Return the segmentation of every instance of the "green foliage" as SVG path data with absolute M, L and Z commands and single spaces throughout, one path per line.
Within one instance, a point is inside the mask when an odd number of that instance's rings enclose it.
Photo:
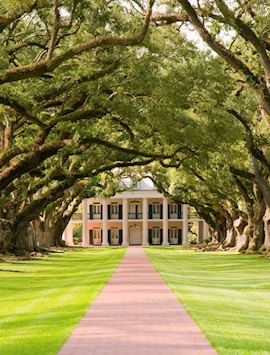
M 73 240 L 75 245 L 77 245 L 82 242 L 82 225 L 80 224 L 76 225 L 75 225 L 73 229 Z

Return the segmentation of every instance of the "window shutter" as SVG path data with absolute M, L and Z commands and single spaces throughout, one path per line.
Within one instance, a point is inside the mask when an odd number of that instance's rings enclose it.
M 168 219 L 170 219 L 170 204 L 168 204 Z
M 101 245 L 103 242 L 103 230 L 101 228 Z
M 109 245 L 113 244 L 111 242 L 111 230 L 108 230 L 108 241 Z
M 164 205 L 160 204 L 160 219 L 164 218 L 163 217 L 163 206 Z
M 122 219 L 122 205 L 119 205 L 119 219 Z
M 181 219 L 182 217 L 182 204 L 180 203 L 178 203 L 178 219 Z
M 89 230 L 89 244 L 92 245 L 93 245 L 93 230 Z
M 182 230 L 180 229 L 178 229 L 178 244 L 181 245 L 182 245 Z
M 123 239 L 123 233 L 121 228 L 119 231 L 119 245 L 122 245 Z
M 89 208 L 89 219 L 93 219 L 93 205 L 90 205 Z
M 111 219 L 111 205 L 108 205 L 108 219 Z
M 99 206 L 102 208 L 100 208 L 101 214 L 101 220 L 103 217 L 103 205 Z
M 152 230 L 150 229 L 149 228 L 148 233 L 149 244 L 152 245 Z
M 149 204 L 149 219 L 152 219 L 152 206 L 153 205 Z
M 162 246 L 163 240 L 163 229 L 160 229 L 160 243 Z

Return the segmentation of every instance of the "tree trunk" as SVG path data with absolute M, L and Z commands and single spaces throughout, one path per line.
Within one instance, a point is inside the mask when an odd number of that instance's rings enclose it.
M 209 228 L 209 232 L 212 239 L 212 243 L 215 244 L 223 244 L 223 243 L 225 239 L 226 233 L 225 228 L 222 224 L 218 223 L 216 223 L 213 227 L 213 225 Z
M 14 252 L 17 254 L 21 254 L 23 255 L 32 252 L 36 250 L 36 243 L 35 234 L 31 224 L 26 224 L 28 225 L 18 225 L 18 226 L 14 231 L 14 242 L 15 240 L 14 247 Z
M 6 253 L 6 252 L 11 250 L 12 248 L 12 235 L 13 237 L 12 225 L 10 221 L 4 219 L 0 219 L 0 252 L 2 253 Z
M 250 238 L 253 235 L 254 225 L 251 219 L 247 221 L 241 217 L 234 221 L 234 227 L 236 231 L 237 235 L 236 236 L 236 243 L 235 250 L 239 252 L 243 251 L 247 249 L 249 244 Z
M 248 248 L 249 251 L 259 251 L 262 246 L 264 242 L 265 235 L 264 230 L 264 223 L 263 218 L 265 214 L 266 208 L 263 198 L 263 195 L 261 190 L 258 184 L 256 182 L 254 185 L 254 193 L 256 200 L 255 208 L 254 223 L 254 228 L 253 235 L 250 240 Z
M 44 219 L 40 218 L 33 221 L 33 225 L 36 235 L 37 245 L 42 248 L 48 248 L 56 246 L 62 246 L 65 244 L 62 240 L 62 235 L 69 221 L 69 218 L 64 217 L 60 214 L 55 214 L 47 212 L 44 217 Z
M 223 247 L 226 248 L 230 248 L 235 246 L 236 240 L 236 233 L 235 229 L 232 224 L 232 226 L 229 226 L 226 231 L 226 237 L 223 243 Z
M 270 251 L 270 208 L 268 207 L 267 206 L 263 220 L 264 224 L 264 228 L 265 236 L 264 242 L 263 249 L 268 252 Z
M 223 207 L 224 214 L 226 221 L 226 235 L 225 239 L 223 243 L 223 248 L 231 248 L 235 246 L 236 240 L 236 231 L 234 227 L 234 220 L 237 219 L 238 215 L 237 211 L 231 210 L 233 211 L 229 211 L 224 208 Z
M 270 187 L 268 181 L 268 180 L 264 175 L 259 168 L 258 163 L 254 157 L 253 158 L 252 160 L 253 164 L 253 168 L 256 178 L 258 184 L 261 190 L 261 191 L 265 205 L 265 213 L 263 218 L 264 228 L 265 237 L 264 242 L 262 249 L 268 251 L 270 250 Z

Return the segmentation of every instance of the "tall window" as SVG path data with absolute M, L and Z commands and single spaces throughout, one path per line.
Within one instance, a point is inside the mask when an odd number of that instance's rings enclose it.
M 171 203 L 169 206 L 169 212 L 172 214 L 177 214 L 178 210 L 178 208 L 176 207 L 178 207 L 176 203 Z
M 94 203 L 93 206 L 93 214 L 101 214 L 101 204 L 97 203 Z
M 152 213 L 155 214 L 160 214 L 160 203 L 158 202 L 154 202 L 152 205 Z
M 142 217 L 142 206 L 140 202 L 141 201 L 131 201 L 129 205 L 129 213 L 128 215 L 130 219 L 141 219 Z
M 96 242 L 101 241 L 101 230 L 96 228 L 94 228 L 93 231 L 93 238 Z
M 111 238 L 114 239 L 118 239 L 119 237 L 119 229 L 117 228 L 112 228 L 111 231 Z
M 169 229 L 169 235 L 170 239 L 174 239 L 178 238 L 178 233 L 177 228 L 173 228 Z
M 118 203 L 112 203 L 111 206 L 111 214 L 118 214 L 119 212 L 119 207 Z
M 153 239 L 161 237 L 160 236 L 160 228 L 158 227 L 153 227 L 152 232 L 152 237 Z

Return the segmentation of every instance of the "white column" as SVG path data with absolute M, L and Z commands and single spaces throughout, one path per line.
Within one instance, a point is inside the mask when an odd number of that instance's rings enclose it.
M 168 200 L 167 198 L 163 198 L 163 241 L 162 245 L 165 246 L 169 245 L 168 238 Z
M 88 206 L 87 199 L 83 199 L 82 204 L 82 243 L 83 247 L 85 247 L 89 246 L 89 236 L 88 219 Z
M 68 246 L 72 246 L 74 245 L 73 240 L 73 225 L 70 221 L 67 226 L 65 231 L 66 237 L 66 243 Z
M 102 228 L 103 232 L 102 237 L 102 246 L 109 246 L 108 239 L 108 203 L 107 199 L 103 199 L 102 202 Z
M 67 225 L 62 235 L 62 240 L 66 242 L 67 244 Z
M 203 224 L 204 222 L 203 231 L 203 240 L 207 239 L 208 237 L 209 231 L 209 227 L 208 225 L 204 220 Z
M 123 200 L 123 211 L 122 216 L 123 220 L 122 221 L 123 239 L 122 245 L 124 246 L 128 246 L 129 245 L 129 241 L 128 224 L 128 200 L 129 199 L 125 198 Z
M 149 245 L 148 238 L 148 202 L 147 198 L 143 198 L 143 229 L 142 244 L 143 246 L 147 246 Z
M 182 205 L 183 211 L 183 217 L 182 238 L 182 245 L 187 246 L 188 244 L 188 206 L 189 205 L 186 204 Z

